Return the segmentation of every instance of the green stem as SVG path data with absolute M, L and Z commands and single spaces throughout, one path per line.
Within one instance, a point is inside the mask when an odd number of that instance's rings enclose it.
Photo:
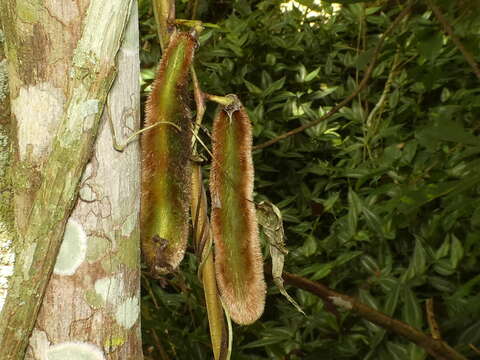
M 170 32 L 169 28 L 175 21 L 175 0 L 153 0 L 153 9 L 156 22 L 157 26 L 157 31 L 162 51 L 166 49 L 170 36 Z

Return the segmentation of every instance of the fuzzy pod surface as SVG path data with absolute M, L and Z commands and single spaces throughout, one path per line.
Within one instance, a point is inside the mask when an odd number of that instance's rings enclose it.
M 263 261 L 259 243 L 258 228 L 254 204 L 252 200 L 253 192 L 254 169 L 251 152 L 252 140 L 251 124 L 246 111 L 239 102 L 238 108 L 231 113 L 227 113 L 225 107 L 218 112 L 214 120 L 212 136 L 213 148 L 213 157 L 210 178 L 210 189 L 212 204 L 211 224 L 214 238 L 216 275 L 221 297 L 226 308 L 232 320 L 238 324 L 244 325 L 253 323 L 260 317 L 264 309 L 266 288 L 263 271 Z
M 161 122 L 171 122 L 179 128 L 169 124 L 161 124 L 143 133 L 141 139 L 142 163 L 141 229 L 142 252 L 145 260 L 153 274 L 164 274 L 172 271 L 179 265 L 184 255 L 188 236 L 191 177 L 190 157 L 191 151 L 191 118 L 188 106 L 189 101 L 187 93 L 189 78 L 189 69 L 192 62 L 197 40 L 189 33 L 176 32 L 172 35 L 169 45 L 164 53 L 146 105 L 146 114 L 145 127 Z

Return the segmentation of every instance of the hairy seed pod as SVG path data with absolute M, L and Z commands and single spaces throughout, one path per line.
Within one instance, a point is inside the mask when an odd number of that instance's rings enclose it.
M 224 108 L 218 112 L 214 120 L 212 137 L 213 147 L 213 156 L 210 179 L 210 187 L 212 206 L 212 214 L 211 218 L 215 249 L 215 265 L 218 284 L 222 300 L 232 320 L 238 324 L 246 325 L 254 322 L 260 317 L 264 310 L 266 288 L 264 280 L 262 255 L 260 249 L 258 233 L 258 227 L 254 204 L 252 200 L 254 172 L 251 153 L 252 139 L 251 125 L 246 111 L 237 99 L 236 108 L 232 109 Z
M 192 64 L 196 40 L 190 33 L 174 33 L 162 58 L 146 107 L 146 116 L 145 127 L 150 126 L 158 122 L 166 122 L 144 132 L 141 139 L 142 161 L 141 235 L 143 256 L 153 274 L 164 274 L 170 272 L 178 266 L 184 256 L 188 235 L 188 215 L 190 200 L 191 169 L 189 163 L 191 144 L 191 121 L 189 112 L 187 91 L 190 65 Z

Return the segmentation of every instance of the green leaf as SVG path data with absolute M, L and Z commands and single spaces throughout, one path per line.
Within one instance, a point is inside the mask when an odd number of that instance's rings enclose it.
M 375 259 L 372 257 L 368 255 L 364 255 L 360 260 L 360 262 L 365 269 L 373 275 L 376 275 L 380 270 L 380 269 Z
M 409 287 L 403 289 L 403 302 L 404 300 L 403 314 L 404 320 L 410 325 L 418 329 L 421 329 L 423 322 L 422 311 L 417 298 L 415 294 Z
M 465 329 L 460 335 L 458 341 L 459 344 L 478 344 L 480 340 L 480 320 L 477 320 L 470 326 Z
M 347 252 L 340 255 L 334 262 L 335 266 L 339 266 L 344 264 L 361 255 L 362 253 L 362 251 L 354 251 L 350 252 Z
M 427 354 L 426 353 L 424 349 L 415 344 L 411 343 L 408 346 L 408 359 L 411 360 L 423 360 L 425 359 Z
M 363 52 L 358 56 L 356 60 L 355 65 L 358 70 L 364 70 L 366 67 L 370 62 L 373 56 L 374 50 L 376 49 L 372 48 L 368 50 Z
M 438 260 L 448 255 L 450 248 L 450 237 L 447 235 L 445 238 L 445 239 L 441 246 L 437 250 L 435 254 L 435 258 Z
M 244 83 L 249 91 L 251 93 L 255 95 L 261 95 L 263 92 L 264 91 L 252 83 L 244 79 Z
M 275 81 L 268 86 L 266 90 L 265 88 L 264 94 L 263 94 L 265 97 L 270 95 L 274 93 L 274 92 L 283 88 L 285 81 L 285 77 L 284 77 L 280 79 L 276 81 Z
M 344 5 L 351 4 L 366 2 L 369 2 L 366 0 L 322 0 L 329 3 L 333 3 L 346 4 Z M 301 0 L 304 1 L 306 0 Z
M 422 243 L 418 237 L 416 240 L 414 252 L 413 257 L 413 269 L 416 276 L 424 274 L 426 270 L 426 253 L 425 248 L 424 248 Z
M 454 142 L 469 145 L 478 146 L 480 140 L 476 136 L 465 130 L 465 129 L 460 123 L 450 120 L 446 117 L 445 111 L 449 111 L 443 107 L 444 111 L 439 109 L 438 113 L 439 119 L 433 123 L 433 126 L 430 126 L 418 131 L 416 135 L 419 140 L 423 138 Z
M 402 278 L 402 282 L 404 283 L 416 277 L 424 274 L 426 270 L 426 252 L 420 239 L 418 237 L 415 242 L 415 246 L 413 254 L 407 271 L 403 274 Z
M 463 257 L 464 252 L 462 244 L 458 238 L 453 234 L 451 235 L 452 241 L 450 261 L 453 268 L 456 268 L 460 261 Z
M 362 212 L 364 216 L 368 226 L 382 238 L 386 237 L 384 235 L 383 226 L 381 221 L 377 214 L 365 206 L 362 206 Z
M 310 256 L 316 253 L 317 249 L 317 244 L 316 240 L 314 236 L 308 235 L 303 245 L 299 250 L 306 256 Z
M 318 69 L 314 70 L 306 75 L 304 78 L 304 82 L 309 82 L 313 80 L 318 74 L 320 70 L 320 68 L 316 68 Z
M 349 189 L 348 198 L 349 205 L 349 209 L 347 217 L 347 220 L 349 231 L 352 235 L 352 236 L 356 233 L 357 227 L 358 218 L 360 211 L 362 208 L 362 204 L 356 193 L 351 189 Z
M 389 292 L 387 296 L 383 310 L 384 313 L 390 316 L 392 316 L 394 313 L 396 309 L 398 302 L 400 294 L 400 290 L 402 289 L 402 284 L 399 282 L 397 282 L 392 291 Z
M 453 268 L 450 260 L 446 259 L 440 259 L 435 263 L 433 267 L 434 271 L 443 276 L 448 276 L 452 275 L 455 271 L 455 268 Z
M 364 289 L 360 289 L 359 292 L 359 297 L 362 303 L 363 303 L 367 305 L 376 310 L 380 309 L 379 308 L 377 300 L 371 295 L 369 291 Z
M 399 344 L 391 342 L 387 342 L 387 348 L 390 355 L 392 359 L 397 360 L 403 360 L 408 359 L 408 352 L 407 345 L 403 344 Z
M 427 59 L 431 61 L 435 59 L 440 53 L 442 48 L 443 42 L 443 34 L 439 31 L 435 31 L 431 32 L 424 32 L 417 35 L 419 39 L 417 46 L 419 53 Z

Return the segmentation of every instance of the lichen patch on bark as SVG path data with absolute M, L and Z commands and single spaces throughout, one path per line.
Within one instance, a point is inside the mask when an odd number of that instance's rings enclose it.
M 126 292 L 124 282 L 122 275 L 115 276 L 102 278 L 96 281 L 94 286 L 95 288 L 95 292 L 100 295 L 104 303 L 110 302 L 111 303 L 116 303 L 120 299 L 125 298 Z
M 16 115 L 18 127 L 17 131 L 18 145 L 20 160 L 26 160 L 28 154 L 30 159 L 42 159 L 49 153 L 51 145 L 51 140 L 55 133 L 59 118 L 63 115 L 63 108 L 65 101 L 65 97 L 61 89 L 56 88 L 49 83 L 45 82 L 32 86 L 22 87 L 17 98 L 12 101 L 12 111 Z M 33 112 L 37 117 L 36 121 L 29 121 L 32 117 Z
M 64 359 L 73 360 L 105 360 L 105 356 L 100 348 L 93 344 L 84 342 L 65 342 L 51 346 L 50 346 L 47 352 L 47 358 L 41 360 L 66 360 Z
M 140 310 L 139 298 L 136 296 L 132 297 L 129 297 L 117 306 L 115 314 L 115 318 L 116 322 L 125 328 L 130 329 L 137 321 Z
M 68 276 L 73 275 L 84 261 L 86 257 L 87 249 L 87 236 L 81 224 L 70 218 L 66 226 L 62 244 L 59 251 L 54 269 L 54 273 L 58 275 Z

